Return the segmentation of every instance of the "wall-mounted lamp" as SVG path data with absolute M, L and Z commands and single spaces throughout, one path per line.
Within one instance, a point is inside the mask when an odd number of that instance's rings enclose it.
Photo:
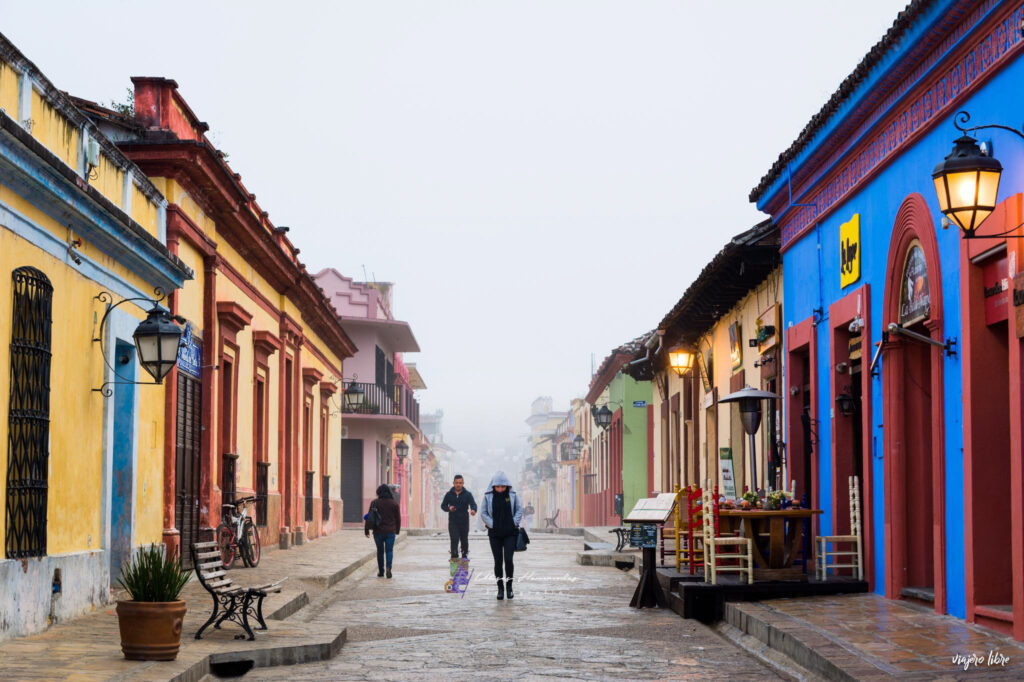
M 179 346 L 183 330 L 176 322 L 183 324 L 187 321 L 179 316 L 172 316 L 168 310 L 159 307 L 159 303 L 167 295 L 158 287 L 155 292 L 159 298 L 151 299 L 142 297 L 128 298 L 113 303 L 113 295 L 105 290 L 94 298 L 106 304 L 106 309 L 99 325 L 99 335 L 92 340 L 99 343 L 104 362 L 121 381 L 109 381 L 92 390 L 110 398 L 114 390 L 109 386 L 123 384 L 158 385 L 177 363 Z M 106 359 L 106 320 L 114 309 L 129 301 L 147 301 L 152 307 L 147 314 L 147 318 L 138 324 L 133 336 L 141 366 L 153 377 L 154 382 L 135 382 L 119 375 Z
M 852 415 L 855 408 L 855 402 L 852 396 L 845 391 L 836 396 L 836 404 L 840 414 L 845 417 L 848 417 Z
M 669 367 L 680 377 L 686 374 L 692 369 L 695 357 L 693 351 L 681 345 L 676 345 L 668 350 Z
M 835 364 L 835 371 L 840 374 L 846 373 L 849 367 L 848 363 L 844 361 Z
M 592 407 L 592 415 L 596 424 L 606 430 L 610 425 L 612 420 L 613 414 L 606 404 L 599 409 L 596 406 Z
M 409 455 L 409 446 L 402 440 L 396 442 L 395 449 L 395 453 L 398 458 L 400 466 L 404 463 L 405 458 Z
M 1011 127 L 995 124 L 966 127 L 971 115 L 965 111 L 958 111 L 954 118 L 954 126 L 963 134 L 955 140 L 953 150 L 933 171 L 933 178 L 941 212 L 960 228 L 964 239 L 981 238 L 1021 238 L 1021 235 L 1010 234 L 1020 227 L 1019 225 L 1000 234 L 977 235 L 976 230 L 995 208 L 1002 167 L 999 161 L 993 157 L 987 146 L 983 147 L 966 133 L 982 129 L 999 129 L 1011 132 L 1024 140 L 1024 133 Z
M 580 456 L 584 447 L 584 440 L 581 435 L 577 435 L 572 442 L 574 454 L 578 457 Z

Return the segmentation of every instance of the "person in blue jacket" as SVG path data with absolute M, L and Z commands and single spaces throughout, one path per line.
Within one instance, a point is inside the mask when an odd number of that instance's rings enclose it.
M 524 511 L 509 479 L 503 471 L 497 471 L 483 497 L 481 518 L 488 530 L 488 535 L 495 564 L 494 573 L 497 580 L 497 600 L 505 599 L 506 592 L 509 599 L 513 599 L 514 554 Z M 506 581 L 503 585 L 503 575 Z

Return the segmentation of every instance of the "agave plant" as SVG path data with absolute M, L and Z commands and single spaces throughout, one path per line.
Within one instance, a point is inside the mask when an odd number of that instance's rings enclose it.
M 158 544 L 145 549 L 139 550 L 122 568 L 121 576 L 118 581 L 124 589 L 128 591 L 133 601 L 144 602 L 176 602 L 181 591 L 190 578 L 191 571 L 183 568 L 179 554 L 168 556 Z

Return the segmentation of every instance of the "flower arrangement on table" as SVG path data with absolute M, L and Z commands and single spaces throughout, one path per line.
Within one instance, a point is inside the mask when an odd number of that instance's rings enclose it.
M 752 491 L 745 491 L 739 504 L 741 509 L 751 509 L 758 508 L 761 504 L 756 492 Z
M 769 508 L 775 510 L 784 509 L 790 506 L 792 498 L 789 492 L 784 490 L 773 490 L 767 494 L 767 503 Z

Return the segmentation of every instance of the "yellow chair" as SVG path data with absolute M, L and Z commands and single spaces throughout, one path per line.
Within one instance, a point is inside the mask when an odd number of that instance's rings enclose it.
M 863 559 L 860 511 L 859 480 L 857 476 L 849 476 L 850 513 L 851 535 L 834 535 L 817 537 L 816 573 L 819 580 L 826 580 L 829 569 L 851 568 L 856 569 L 858 580 L 863 580 Z M 849 550 L 838 550 L 828 551 L 830 545 L 840 544 L 855 544 L 855 549 Z M 835 560 L 842 561 L 849 561 L 849 563 L 839 563 Z M 834 561 L 829 563 L 830 558 Z
M 747 583 L 753 584 L 753 563 L 751 539 L 744 537 L 720 537 L 717 533 L 718 505 L 709 479 L 703 493 L 702 503 L 704 558 L 704 581 L 717 585 L 717 573 L 722 572 L 735 572 L 746 575 Z M 718 566 L 717 561 L 721 558 L 737 560 L 737 566 Z M 733 547 L 739 551 L 719 554 L 718 548 Z

